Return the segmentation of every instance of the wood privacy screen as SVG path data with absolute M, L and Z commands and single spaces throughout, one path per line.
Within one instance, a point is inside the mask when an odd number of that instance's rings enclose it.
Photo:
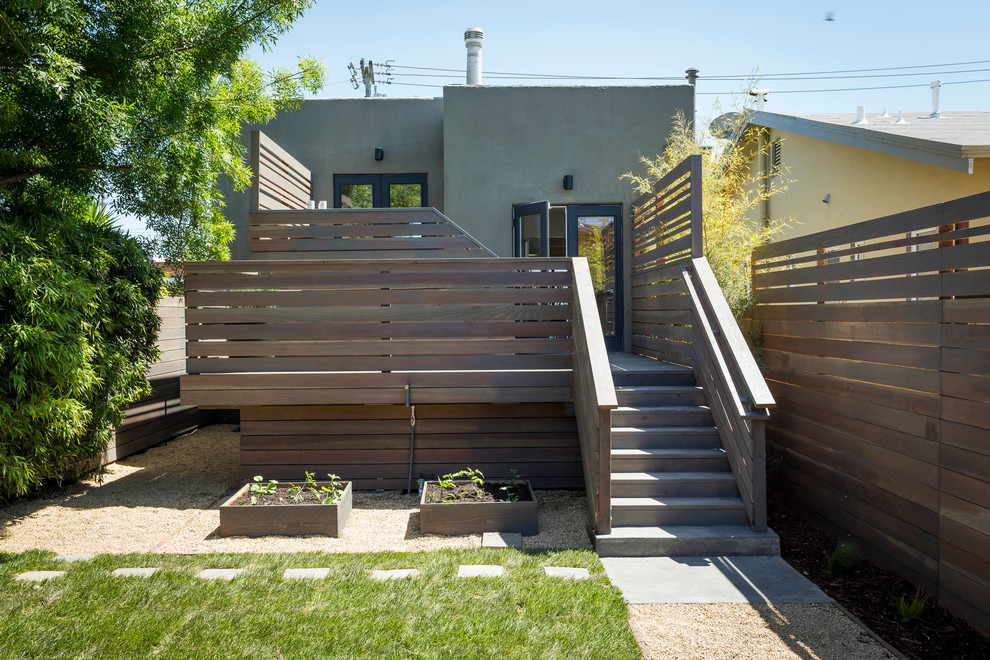
M 332 472 L 353 483 L 357 489 L 405 489 L 408 482 L 411 432 L 411 409 L 403 405 L 283 406 L 245 407 L 241 411 L 241 480 L 248 480 L 259 474 L 274 479 L 301 479 L 304 471 L 316 472 L 318 478 Z M 451 473 L 468 466 L 481 470 L 487 479 L 500 479 L 511 469 L 516 469 L 539 488 L 581 488 L 584 484 L 575 418 L 564 402 L 545 403 L 463 404 L 420 404 L 415 407 L 415 450 L 413 454 L 413 479 Z
M 759 304 L 755 313 L 763 328 L 765 371 L 780 406 L 767 430 L 770 457 L 776 459 L 781 489 L 839 530 L 857 537 L 869 554 L 930 591 L 945 604 L 988 632 L 990 627 L 990 409 L 990 192 L 765 246 L 755 251 L 753 285 Z
M 259 405 L 406 404 L 405 383 L 410 383 L 412 403 L 568 401 L 570 397 L 572 352 L 572 276 L 570 259 L 476 259 L 468 260 L 324 261 L 269 261 L 194 263 L 186 266 L 188 375 L 182 381 L 182 402 L 204 406 L 235 407 Z
M 153 390 L 149 395 L 134 402 L 126 410 L 124 420 L 115 430 L 114 437 L 101 457 L 102 464 L 110 463 L 134 453 L 197 428 L 208 418 L 208 414 L 193 406 L 180 404 L 179 377 L 185 373 L 185 314 L 184 303 L 181 298 L 164 298 L 159 303 L 157 310 L 161 320 L 161 328 L 158 335 L 158 346 L 161 353 L 161 359 L 149 369 L 147 376 Z
M 303 258 L 346 259 L 442 258 L 495 257 L 493 253 L 436 210 L 431 209 L 342 209 L 283 212 L 257 211 L 249 213 L 251 257 L 263 259 L 299 259 Z
M 690 310 L 679 265 L 693 257 L 702 257 L 701 192 L 701 156 L 690 156 L 654 185 L 654 192 L 643 196 L 633 204 L 632 323 L 632 352 L 672 363 L 690 366 L 694 355 L 691 343 Z
M 311 175 L 310 170 L 306 168 L 270 138 L 260 131 L 252 131 L 250 152 L 252 179 L 250 210 L 269 210 L 306 209 L 312 195 Z

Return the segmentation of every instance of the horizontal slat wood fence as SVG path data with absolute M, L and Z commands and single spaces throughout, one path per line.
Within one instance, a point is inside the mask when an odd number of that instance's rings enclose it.
M 252 131 L 251 136 L 250 159 L 252 178 L 250 206 L 251 210 L 269 210 L 306 209 L 312 195 L 311 172 L 269 137 L 260 131 Z
M 768 450 L 777 462 L 782 492 L 840 532 L 856 537 L 870 556 L 938 596 L 941 602 L 990 633 L 990 469 L 990 192 L 765 246 L 754 252 L 754 291 L 760 303 L 754 314 L 762 324 L 765 372 L 780 407 L 768 428 Z
M 632 352 L 648 357 L 691 367 L 694 356 L 690 323 L 691 310 L 679 265 L 693 258 L 702 256 L 701 199 L 701 156 L 690 156 L 654 185 L 654 191 L 643 196 L 633 204 L 633 251 L 631 292 L 632 310 Z
M 410 383 L 416 403 L 568 401 L 572 360 L 572 276 L 570 259 L 474 259 L 468 260 L 324 261 L 257 261 L 190 264 L 186 266 L 188 375 L 182 381 L 183 403 L 217 407 L 238 407 L 258 405 L 394 404 L 405 402 L 404 383 Z
M 401 405 L 299 406 L 247 407 L 241 413 L 241 479 L 262 475 L 267 479 L 300 479 L 307 470 L 322 476 L 331 473 L 353 482 L 358 489 L 405 489 L 408 480 L 411 437 L 411 408 Z M 509 469 L 518 470 L 538 488 L 583 487 L 582 464 L 574 416 L 560 403 L 489 404 L 424 404 L 415 406 L 415 446 L 412 471 L 414 481 L 421 474 L 430 478 L 470 467 L 481 470 L 489 480 L 504 477 Z M 412 402 L 417 402 L 417 392 L 413 389 Z
M 254 211 L 249 213 L 251 257 L 259 259 L 370 259 L 495 257 L 493 253 L 436 210 L 429 209 L 343 209 L 288 211 Z
M 185 312 L 184 301 L 180 298 L 164 298 L 159 303 L 157 310 L 162 321 L 158 337 L 161 359 L 149 369 L 147 376 L 153 390 L 149 395 L 136 401 L 126 410 L 124 420 L 115 430 L 113 438 L 101 457 L 101 462 L 105 464 L 113 462 L 154 445 L 195 429 L 209 422 L 210 413 L 189 405 L 180 405 L 179 378 L 185 371 Z

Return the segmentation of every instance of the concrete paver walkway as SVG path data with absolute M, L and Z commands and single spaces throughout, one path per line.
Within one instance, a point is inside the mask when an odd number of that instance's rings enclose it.
M 622 592 L 629 603 L 742 603 L 765 604 L 833 602 L 828 596 L 779 557 L 646 557 L 642 558 L 601 558 L 610 579 Z

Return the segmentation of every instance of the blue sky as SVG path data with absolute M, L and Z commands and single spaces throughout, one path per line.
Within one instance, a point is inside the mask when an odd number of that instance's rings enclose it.
M 767 110 L 777 112 L 855 112 L 856 105 L 865 105 L 868 112 L 923 111 L 931 106 L 930 81 L 987 81 L 969 84 L 947 84 L 941 88 L 942 110 L 990 110 L 990 2 L 892 0 L 731 2 L 573 1 L 512 0 L 475 2 L 384 0 L 366 3 L 320 1 L 266 53 L 257 47 L 249 54 L 267 67 L 293 65 L 300 56 L 321 56 L 330 69 L 321 98 L 364 96 L 349 84 L 348 62 L 393 60 L 396 84 L 378 87 L 386 96 L 441 96 L 443 84 L 462 83 L 465 62 L 464 29 L 476 25 L 486 32 L 482 66 L 486 72 L 514 72 L 571 76 L 682 77 L 689 66 L 699 69 L 698 116 L 709 117 L 716 102 L 729 109 L 734 102 L 728 93 L 746 86 L 742 80 L 706 80 L 706 76 L 748 75 L 757 69 L 764 78 L 758 86 L 771 89 Z M 773 74 L 935 65 L 981 61 L 975 64 L 841 74 L 879 77 L 802 80 L 769 80 Z M 652 84 L 648 81 L 554 80 L 500 80 L 489 74 L 485 84 Z M 909 88 L 786 94 L 788 90 L 836 89 L 916 84 Z M 455 69 L 450 73 L 405 69 L 398 66 Z M 129 219 L 125 224 L 135 232 L 139 224 Z M 835 21 L 824 21 L 828 11 L 834 12 Z
M 748 74 L 757 68 L 763 74 L 896 67 L 990 60 L 987 44 L 990 27 L 990 2 L 936 2 L 860 0 L 856 2 L 653 2 L 605 1 L 403 2 L 343 3 L 320 0 L 268 54 L 256 49 L 251 55 L 268 65 L 291 65 L 299 55 L 322 56 L 331 70 L 322 97 L 361 96 L 348 82 L 347 62 L 367 58 L 401 65 L 463 70 L 465 58 L 462 34 L 467 26 L 485 29 L 484 70 L 493 71 L 585 76 L 682 76 L 688 66 L 701 70 L 698 110 L 704 117 L 716 98 L 707 93 L 738 90 L 742 81 L 707 81 L 704 76 Z M 910 73 L 919 75 L 878 78 L 766 81 L 760 85 L 776 91 L 922 84 L 914 88 L 817 93 L 771 93 L 768 109 L 782 112 L 855 111 L 856 105 L 866 105 L 869 111 L 923 110 L 930 105 L 929 81 L 990 80 L 990 63 L 865 73 L 858 75 Z M 944 110 L 990 110 L 990 82 L 947 85 L 941 89 Z M 389 96 L 440 96 L 443 83 L 463 82 L 463 75 L 449 74 L 449 78 L 410 77 L 412 73 L 433 75 L 437 72 L 396 69 L 395 82 L 433 85 L 437 87 L 383 86 L 378 89 Z M 620 84 L 596 81 L 502 81 L 490 76 L 485 84 Z M 826 11 L 834 11 L 835 21 L 824 21 Z M 646 81 L 626 81 L 621 84 L 650 84 Z

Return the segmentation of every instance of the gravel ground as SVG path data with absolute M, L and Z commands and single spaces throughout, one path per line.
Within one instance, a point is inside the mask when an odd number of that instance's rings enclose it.
M 155 553 L 275 552 L 321 551 L 334 552 L 421 551 L 442 548 L 480 547 L 481 535 L 452 537 L 419 534 L 417 498 L 400 492 L 354 492 L 352 512 L 339 538 L 311 537 L 218 538 L 219 505 L 238 488 L 238 435 L 231 426 L 219 425 L 208 427 L 110 465 L 101 482 L 89 479 L 37 497 L 23 498 L 0 508 L 0 550 L 12 552 L 38 548 L 65 554 L 150 552 Z M 540 535 L 524 538 L 524 547 L 567 548 L 592 548 L 585 530 L 585 494 L 552 490 L 539 492 Z
M 894 658 L 883 647 L 832 604 L 753 605 L 732 603 L 728 604 L 664 604 L 630 605 L 631 624 L 645 658 L 725 660 L 749 659 L 758 660 L 791 658 L 831 660 L 877 660 Z
M 101 480 L 86 480 L 34 497 L 21 499 L 0 508 L 0 551 L 15 552 L 38 548 L 65 554 L 146 552 L 153 553 L 272 552 L 322 551 L 331 552 L 421 551 L 443 548 L 480 547 L 480 535 L 448 537 L 419 534 L 417 499 L 397 492 L 354 492 L 354 508 L 340 538 L 309 537 L 221 538 L 215 533 L 219 523 L 218 505 L 238 489 L 238 435 L 231 426 L 217 425 L 200 430 L 110 465 Z M 630 605 L 631 624 L 646 658 L 775 658 L 868 659 L 893 657 L 833 605 L 750 606 L 737 604 L 681 605 Z M 524 547 L 592 549 L 586 533 L 585 494 L 541 489 L 539 493 L 540 535 L 524 538 Z

